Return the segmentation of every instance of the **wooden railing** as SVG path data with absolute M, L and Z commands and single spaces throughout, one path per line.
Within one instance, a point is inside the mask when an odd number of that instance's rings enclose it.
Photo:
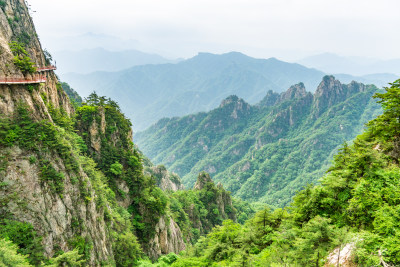
M 0 78 L 0 84 L 31 84 L 44 83 L 46 82 L 46 78 L 44 77 L 40 77 L 31 79 L 19 78 Z
M 57 67 L 53 65 L 49 65 L 51 66 L 40 67 L 36 67 L 37 71 L 37 72 L 41 72 L 55 70 L 57 69 Z

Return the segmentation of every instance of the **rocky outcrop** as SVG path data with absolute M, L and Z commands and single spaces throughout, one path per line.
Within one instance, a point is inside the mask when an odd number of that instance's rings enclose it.
M 248 115 L 251 109 L 251 106 L 242 99 L 234 95 L 232 95 L 222 101 L 219 107 L 220 108 L 228 107 L 232 118 L 236 120 L 237 119 L 246 115 Z
M 211 178 L 209 174 L 205 172 L 203 172 L 199 174 L 196 182 L 193 189 L 196 190 L 201 190 L 209 183 L 214 183 Z
M 343 101 L 353 95 L 359 92 L 363 92 L 366 90 L 367 86 L 363 84 L 355 82 L 354 81 L 347 85 L 341 84 L 340 81 L 336 80 L 334 76 L 325 76 L 314 94 L 314 100 L 313 107 L 315 111 L 314 113 L 316 117 L 317 117 L 329 108 L 338 103 Z
M 172 252 L 177 253 L 185 249 L 186 247 L 184 242 L 182 238 L 182 234 L 180 228 L 173 219 L 167 216 L 162 216 L 157 224 L 155 228 L 155 235 L 153 239 L 149 241 L 150 247 L 147 251 L 147 254 L 150 258 L 155 259 L 159 257 L 160 255 L 167 254 Z
M 38 73 L 30 74 L 22 73 L 18 67 L 12 62 L 14 57 L 10 48 L 10 42 L 17 41 L 24 44 L 29 57 L 34 64 L 41 67 L 46 66 L 46 60 L 36 33 L 33 23 L 26 6 L 24 0 L 6 0 L 4 8 L 0 9 L 0 78 L 21 78 L 30 79 Z M 39 74 L 47 79 L 45 83 L 29 86 L 29 90 L 27 90 L 28 86 L 24 85 L 0 85 L 0 112 L 5 115 L 12 115 L 18 105 L 21 101 L 27 104 L 31 110 L 33 116 L 37 119 L 45 119 L 52 120 L 48 112 L 47 102 L 51 103 L 54 108 L 61 108 L 68 114 L 73 113 L 73 108 L 69 101 L 68 97 L 60 87 L 56 76 L 52 71 Z
M 271 106 L 275 105 L 278 100 L 279 100 L 280 94 L 272 91 L 273 90 L 269 90 L 266 95 L 258 105 L 258 106 L 263 107 Z
M 54 193 L 50 183 L 44 182 L 40 174 L 44 167 L 37 162 L 38 153 L 20 146 L 0 147 L 0 160 L 5 164 L 0 170 L 0 219 L 5 217 L 14 220 L 32 224 L 36 232 L 42 236 L 46 256 L 51 257 L 58 250 L 68 251 L 73 247 L 72 243 L 78 237 L 86 242 L 91 249 L 87 251 L 89 259 L 87 264 L 94 266 L 104 262 L 113 262 L 113 255 L 111 241 L 104 218 L 104 209 L 99 207 L 94 200 L 97 196 L 90 179 L 81 165 L 77 164 L 77 169 L 72 175 L 68 170 L 68 164 L 63 161 L 60 153 L 53 151 L 41 152 L 40 158 L 58 173 L 62 179 L 63 193 Z M 44 120 L 53 122 L 54 111 L 62 112 L 66 116 L 72 116 L 74 110 L 66 94 L 62 89 L 56 76 L 51 70 L 39 75 L 46 78 L 46 82 L 40 84 L 24 85 L 0 85 L 0 118 L 12 118 L 21 104 L 27 109 L 32 119 L 37 122 Z M 46 60 L 24 0 L 4 0 L 5 5 L 0 10 L 0 77 L 30 79 L 37 74 L 22 73 L 14 63 L 9 43 L 16 41 L 23 44 L 31 61 L 37 66 L 42 67 L 46 66 Z M 85 197 L 81 196 L 84 189 L 86 193 Z M 64 144 L 68 144 L 69 140 L 64 139 Z M 72 156 L 72 151 L 67 152 Z
M 221 183 L 215 184 L 208 173 L 202 171 L 198 176 L 198 177 L 193 190 L 198 191 L 204 191 L 199 193 L 200 199 L 204 204 L 209 213 L 206 220 L 200 218 L 199 211 L 195 209 L 195 205 L 191 205 L 186 211 L 188 215 L 193 227 L 199 229 L 201 234 L 205 234 L 209 232 L 215 225 L 219 223 L 223 220 L 230 219 L 236 222 L 236 212 L 233 206 L 231 197 L 230 192 L 226 191 L 223 187 Z M 218 214 L 213 210 L 214 208 L 218 209 Z M 215 220 L 217 216 L 221 221 Z
M 74 239 L 78 236 L 82 238 L 94 248 L 90 252 L 89 264 L 95 265 L 102 261 L 108 261 L 113 259 L 113 254 L 110 239 L 104 219 L 104 212 L 96 206 L 95 200 L 96 196 L 89 178 L 84 171 L 80 168 L 78 177 L 69 175 L 62 160 L 58 156 L 48 157 L 49 162 L 55 169 L 63 174 L 63 194 L 54 194 L 48 184 L 44 184 L 39 175 L 39 165 L 32 160 L 37 156 L 17 147 L 13 147 L 0 152 L 0 157 L 6 157 L 8 163 L 4 171 L 0 173 L 0 183 L 5 186 L 0 187 L 0 214 L 18 221 L 26 222 L 32 224 L 34 228 L 42 237 L 46 256 L 52 257 L 56 250 L 68 251 Z M 85 189 L 89 193 L 86 200 L 90 199 L 90 202 L 82 199 L 80 184 L 87 184 Z M 77 183 L 76 179 L 81 180 L 83 183 Z
M 157 186 L 161 188 L 164 191 L 173 191 L 173 192 L 184 189 L 184 187 L 181 182 L 180 178 L 176 173 L 170 172 L 168 171 L 164 165 L 157 165 L 159 166 L 155 166 L 147 167 L 144 172 L 150 175 L 155 179 Z
M 353 243 L 349 243 L 342 247 L 338 247 L 331 253 L 330 253 L 324 266 L 328 267 L 332 266 L 353 267 L 357 266 L 357 265 L 354 261 L 354 255 L 353 255 L 355 248 L 355 244 Z
M 295 99 L 298 98 L 302 98 L 306 96 L 307 94 L 305 87 L 303 83 L 299 83 L 290 87 L 287 91 L 283 92 L 280 96 L 279 102 L 282 102 Z
M 94 112 L 82 116 L 78 110 L 77 125 L 80 134 L 85 137 L 85 141 L 91 155 L 99 165 L 99 167 L 105 174 L 111 167 L 104 163 L 104 159 L 113 158 L 112 163 L 119 162 L 124 170 L 119 174 L 109 173 L 107 177 L 109 178 L 109 184 L 113 188 L 118 204 L 123 207 L 129 209 L 136 207 L 137 209 L 131 213 L 132 218 L 140 217 L 139 222 L 146 225 L 146 231 L 140 231 L 143 229 L 134 229 L 141 245 L 144 253 L 154 260 L 163 255 L 171 252 L 178 253 L 183 250 L 185 246 L 180 228 L 169 216 L 164 213 L 157 213 L 153 207 L 146 203 L 147 199 L 142 202 L 138 201 L 143 191 L 151 191 L 155 189 L 146 183 L 147 178 L 146 174 L 153 177 L 159 187 L 165 191 L 174 191 L 183 189 L 179 176 L 173 173 L 169 173 L 164 166 L 152 166 L 151 162 L 145 159 L 141 159 L 142 155 L 132 146 L 132 132 L 130 123 L 119 110 L 110 108 L 110 101 L 101 105 L 87 107 Z M 135 168 L 135 171 L 126 174 L 129 168 Z M 147 192 L 146 197 L 154 197 Z M 131 181 L 135 181 L 135 186 L 133 186 Z M 124 171 L 124 175 L 119 175 Z M 136 191 L 140 187 L 140 192 Z M 131 166 L 137 163 L 134 167 Z

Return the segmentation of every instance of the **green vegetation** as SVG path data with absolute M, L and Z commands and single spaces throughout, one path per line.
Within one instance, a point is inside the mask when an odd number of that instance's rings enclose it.
M 129 188 L 130 196 L 133 201 L 128 210 L 135 215 L 132 222 L 137 236 L 144 243 L 154 236 L 154 228 L 160 217 L 166 213 L 168 198 L 155 184 L 152 178 L 143 174 L 143 167 L 141 161 L 141 155 L 134 149 L 132 141 L 130 140 L 131 130 L 131 122 L 121 113 L 117 103 L 104 97 L 100 97 L 94 92 L 86 100 L 76 111 L 77 115 L 77 127 L 84 138 L 86 144 L 89 149 L 88 152 L 96 161 L 100 170 L 108 177 L 108 184 L 114 191 L 119 198 L 125 198 L 124 193 L 120 191 L 117 185 L 119 181 L 124 181 Z M 95 137 L 89 134 L 89 129 L 94 124 L 98 126 Z M 91 145 L 93 140 L 99 140 L 100 150 L 95 150 Z M 145 216 L 150 213 L 153 216 Z
M 43 247 L 41 243 L 42 239 L 34 230 L 32 225 L 25 223 L 20 222 L 7 219 L 2 219 L 4 220 L 0 220 L 0 241 L 6 239 L 12 241 L 17 247 L 16 251 L 20 254 L 25 255 L 29 263 L 33 265 L 37 265 L 41 263 L 45 258 L 43 254 Z
M 129 213 L 118 205 L 114 193 L 107 185 L 107 178 L 97 169 L 96 165 L 92 159 L 84 155 L 87 151 L 87 147 L 81 137 L 75 133 L 72 123 L 75 119 L 69 117 L 61 110 L 52 108 L 52 105 L 48 103 L 49 110 L 55 124 L 45 121 L 35 121 L 30 117 L 27 105 L 19 104 L 15 114 L 12 118 L 0 118 L 0 145 L 1 151 L 17 146 L 32 155 L 28 159 L 30 164 L 38 165 L 40 179 L 44 188 L 48 188 L 53 194 L 63 198 L 65 184 L 69 182 L 78 186 L 82 200 L 87 204 L 95 200 L 98 211 L 104 216 L 111 239 L 118 243 L 117 235 L 127 235 L 131 233 L 132 225 L 129 219 Z M 40 238 L 36 236 L 31 225 L 9 220 L 8 217 L 12 217 L 7 208 L 7 203 L 0 205 L 1 210 L 0 217 L 0 238 L 8 238 L 18 246 L 18 252 L 24 255 L 29 255 L 28 259 L 31 264 L 36 265 L 42 261 L 48 262 L 43 256 L 43 249 Z M 77 217 L 72 222 L 72 229 L 77 235 L 70 239 L 68 244 L 71 249 L 77 248 L 77 252 L 63 252 L 57 257 L 51 260 L 55 264 L 59 262 L 76 262 L 87 261 L 93 252 L 93 245 L 91 239 L 83 238 L 80 234 L 85 227 Z M 130 252 L 136 255 L 141 254 L 141 249 L 136 239 L 131 239 L 130 246 L 137 249 Z M 1 182 L 0 187 L 6 194 L 5 199 L 7 202 L 8 186 L 8 182 Z M 0 156 L 1 162 L 7 163 L 7 154 Z M 84 171 L 88 177 L 81 176 L 80 170 Z M 58 170 L 60 161 L 65 168 Z M 15 193 L 9 196 L 14 197 Z
M 62 82 L 61 84 L 62 88 L 67 94 L 71 102 L 75 108 L 77 108 L 81 106 L 83 101 L 81 97 L 74 89 L 70 87 L 68 83 Z
M 1 0 L 0 3 L 0 8 L 4 10 L 5 6 L 6 6 L 6 2 L 3 0 Z
M 362 131 L 365 123 L 381 112 L 379 105 L 371 97 L 378 89 L 373 86 L 366 86 L 356 83 L 343 85 L 332 77 L 327 76 L 314 95 L 306 92 L 303 84 L 294 85 L 287 92 L 280 94 L 270 92 L 258 106 L 251 106 L 234 95 L 223 101 L 220 107 L 207 113 L 200 113 L 179 118 L 163 119 L 146 131 L 135 134 L 134 139 L 142 151 L 156 164 L 163 164 L 170 170 L 180 175 L 186 187 L 192 187 L 199 171 L 208 171 L 216 182 L 221 182 L 234 196 L 245 200 L 266 203 L 274 207 L 283 207 L 289 204 L 294 194 L 308 183 L 314 183 L 330 166 L 332 157 L 343 141 L 350 141 Z
M 221 225 L 224 220 L 230 219 L 236 222 L 238 213 L 246 218 L 254 214 L 254 210 L 248 204 L 238 200 L 234 200 L 233 205 L 231 197 L 229 192 L 225 190 L 219 185 L 216 186 L 207 173 L 200 173 L 197 180 L 196 187 L 191 190 L 183 190 L 174 192 L 170 196 L 170 209 L 172 216 L 180 228 L 186 240 L 195 243 L 201 236 L 210 232 L 214 226 Z
M 18 248 L 18 247 L 8 240 L 0 238 L 0 265 L 5 266 L 31 266 L 25 256 L 22 255 L 17 252 Z
M 321 180 L 319 185 L 309 185 L 297 194 L 289 207 L 272 211 L 268 209 L 261 210 L 243 225 L 227 220 L 220 226 L 214 228 L 207 236 L 202 238 L 193 246 L 188 248 L 171 266 L 244 266 L 322 266 L 327 263 L 328 255 L 336 248 L 350 247 L 352 257 L 348 263 L 358 266 L 396 266 L 400 265 L 399 220 L 400 191 L 399 140 L 398 136 L 400 113 L 400 79 L 384 92 L 375 94 L 384 109 L 384 113 L 368 123 L 368 128 L 349 145 L 345 143 L 334 158 L 333 165 Z M 337 259 L 340 255 L 336 254 L 333 258 Z
M 36 72 L 36 68 L 34 66 L 35 63 L 30 60 L 32 59 L 28 56 L 28 52 L 26 51 L 23 43 L 15 42 L 10 43 L 10 48 L 14 56 L 14 64 L 24 73 L 34 73 Z

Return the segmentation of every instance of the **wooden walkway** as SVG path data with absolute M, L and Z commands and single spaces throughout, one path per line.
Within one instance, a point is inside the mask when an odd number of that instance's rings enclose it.
M 56 70 L 57 68 L 56 66 L 50 65 L 51 66 L 40 67 L 42 68 L 38 67 L 37 68 L 37 72 L 42 72 Z
M 37 76 L 32 79 L 18 78 L 11 78 L 13 77 L 7 78 L 1 78 L 0 76 L 0 84 L 35 84 L 44 83 L 46 82 L 46 78 L 43 76 Z M 40 73 L 48 71 L 52 71 L 57 69 L 56 66 L 50 65 L 51 66 L 40 67 L 36 67 L 37 74 L 38 73 Z
M 44 83 L 46 82 L 46 78 L 45 77 L 42 77 L 34 79 L 14 78 L 0 78 L 0 84 L 33 84 Z

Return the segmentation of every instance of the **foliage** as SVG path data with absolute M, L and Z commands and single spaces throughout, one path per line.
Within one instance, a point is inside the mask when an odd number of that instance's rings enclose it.
M 140 258 L 142 253 L 141 249 L 136 237 L 130 232 L 118 235 L 113 247 L 113 251 L 115 255 L 116 262 L 116 266 L 135 266 Z
M 41 243 L 42 239 L 36 232 L 31 224 L 16 221 L 12 220 L 4 219 L 0 221 L 0 239 L 0 243 L 7 239 L 11 241 L 15 246 L 17 252 L 22 255 L 26 255 L 26 258 L 31 265 L 37 265 L 41 263 L 45 258 L 43 254 L 43 247 Z
M 331 102 L 324 99 L 323 95 L 312 95 L 301 90 L 302 85 L 297 85 L 280 95 L 272 93 L 267 96 L 272 100 L 267 103 L 251 106 L 236 97 L 230 97 L 223 101 L 223 105 L 209 112 L 190 115 L 181 118 L 163 119 L 145 131 L 135 134 L 134 138 L 141 149 L 155 164 L 164 164 L 168 169 L 180 175 L 185 186 L 190 188 L 194 185 L 198 172 L 205 170 L 212 174 L 216 182 L 220 182 L 235 196 L 252 202 L 256 201 L 276 207 L 283 207 L 289 204 L 294 194 L 308 183 L 314 183 L 328 169 L 333 155 L 345 140 L 349 141 L 362 131 L 365 123 L 381 111 L 378 104 L 371 97 L 378 89 L 373 86 L 366 86 L 363 90 L 363 85 L 359 84 L 342 85 L 331 77 L 326 77 L 341 88 L 341 92 L 336 92 Z M 327 94 L 333 93 L 333 88 L 323 88 Z M 295 89 L 297 97 L 286 97 Z
M 131 122 L 122 114 L 118 105 L 115 101 L 102 96 L 99 96 L 94 92 L 86 98 L 81 107 L 77 108 L 76 127 L 83 137 L 88 148 L 88 154 L 94 158 L 99 168 L 107 177 L 109 186 L 113 189 L 118 198 L 125 198 L 125 193 L 120 190 L 117 185 L 118 182 L 125 182 L 129 189 L 130 197 L 133 201 L 128 210 L 133 214 L 132 219 L 132 223 L 136 234 L 142 244 L 148 245 L 147 241 L 154 235 L 155 226 L 161 216 L 166 214 L 168 202 L 168 197 L 155 184 L 154 178 L 144 175 L 142 161 L 140 153 L 135 149 L 131 140 Z M 101 147 L 101 151 L 92 150 L 91 143 L 93 138 L 99 138 Z M 96 137 L 88 134 L 89 130 L 93 125 L 97 125 Z
M 352 247 L 352 263 L 361 266 L 376 266 L 380 265 L 395 266 L 400 265 L 400 237 L 398 233 L 400 228 L 400 186 L 400 170 L 397 149 L 398 144 L 396 119 L 400 117 L 400 112 L 396 103 L 400 97 L 397 93 L 400 84 L 398 80 L 382 94 L 376 94 L 383 106 L 384 113 L 368 123 L 368 127 L 365 132 L 357 137 L 351 145 L 345 143 L 334 158 L 332 166 L 317 186 L 309 185 L 295 195 L 294 200 L 288 208 L 273 210 L 265 209 L 258 212 L 242 226 L 226 220 L 222 226 L 217 226 L 204 238 L 200 238 L 194 246 L 188 248 L 172 266 L 183 266 L 185 261 L 197 261 L 206 266 L 323 266 L 326 262 L 327 257 L 336 247 L 343 248 L 346 244 Z
M 24 73 L 34 73 L 36 72 L 36 68 L 34 66 L 34 62 L 32 62 L 30 57 L 28 56 L 28 52 L 24 49 L 24 44 L 20 43 L 14 41 L 14 42 L 10 43 L 10 48 L 14 56 L 14 64 Z
M 3 266 L 18 266 L 25 267 L 31 266 L 33 266 L 28 263 L 27 256 L 22 255 L 17 252 L 18 248 L 18 247 L 8 240 L 0 238 L 0 265 Z
M 71 266 L 72 267 L 85 266 L 85 260 L 82 260 L 82 255 L 80 255 L 78 249 L 76 249 L 71 251 L 63 253 L 60 255 L 54 258 L 50 259 L 48 264 L 44 265 L 46 266 L 51 267 Z
M 70 86 L 68 83 L 62 82 L 61 84 L 62 88 L 67 94 L 71 102 L 75 108 L 77 108 L 81 106 L 83 101 L 80 95 L 72 88 Z

